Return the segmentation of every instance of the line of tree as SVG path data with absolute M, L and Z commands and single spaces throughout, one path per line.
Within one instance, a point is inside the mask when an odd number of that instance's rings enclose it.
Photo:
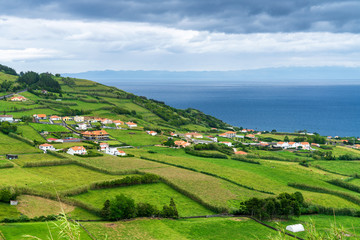
M 240 208 L 234 214 L 249 215 L 258 218 L 262 220 L 266 219 L 283 218 L 287 219 L 291 216 L 300 216 L 301 212 L 301 208 L 305 206 L 303 196 L 300 192 L 296 192 L 292 194 L 286 193 L 281 193 L 276 197 L 272 197 L 264 199 L 260 199 L 255 197 L 248 200 L 240 203 Z
M 1 122 L 0 127 L 0 131 L 4 133 L 4 134 L 8 134 L 12 132 L 12 133 L 16 133 L 17 129 L 17 126 L 6 121 L 5 122 Z
M 157 217 L 174 218 L 178 218 L 179 216 L 174 200 L 171 198 L 169 205 L 164 204 L 162 210 L 158 210 L 156 206 L 146 203 L 140 203 L 142 202 L 136 204 L 134 200 L 130 197 L 121 194 L 110 200 L 107 200 L 104 202 L 104 206 L 101 211 L 101 215 L 104 219 L 113 221 L 117 221 L 123 219 L 128 219 L 138 217 Z

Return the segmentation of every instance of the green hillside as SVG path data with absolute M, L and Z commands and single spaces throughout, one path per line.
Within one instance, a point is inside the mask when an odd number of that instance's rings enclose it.
M 229 125 L 220 120 L 194 109 L 175 109 L 160 102 L 84 79 L 64 78 L 59 75 L 29 73 L 19 76 L 1 65 L 3 69 L 0 73 L 0 83 L 7 81 L 12 89 L 28 89 L 16 95 L 26 97 L 25 101 L 13 101 L 9 98 L 0 100 L 1 115 L 12 115 L 15 120 L 11 123 L 0 123 L 0 222 L 0 240 L 3 233 L 6 239 L 18 239 L 26 233 L 45 239 L 49 232 L 45 221 L 56 223 L 53 218 L 41 215 L 59 214 L 59 209 L 55 206 L 57 202 L 65 203 L 68 215 L 77 220 L 97 220 L 83 224 L 86 230 L 98 239 L 123 239 L 275 239 L 277 232 L 249 218 L 249 215 L 269 224 L 281 228 L 291 223 L 311 223 L 310 218 L 320 226 L 319 232 L 326 233 L 335 214 L 346 229 L 343 233 L 349 239 L 356 239 L 357 235 L 350 227 L 350 221 L 357 221 L 360 214 L 360 182 L 359 169 L 360 153 L 358 140 L 350 141 L 346 138 L 333 140 L 320 136 L 279 133 L 250 132 L 253 136 Z M 274 142 L 287 140 L 297 142 L 309 142 L 309 146 L 303 145 L 293 148 L 281 148 Z M 129 215 L 111 218 L 112 214 L 121 214 L 113 210 L 125 205 Z M 68 154 L 77 149 L 85 149 L 86 155 Z M 88 233 L 81 227 L 81 239 L 89 239 Z M 19 206 L 9 206 L 9 199 L 19 201 Z M 49 143 L 54 149 L 46 151 L 38 148 L 49 147 L 43 143 Z M 210 135 L 226 143 L 212 142 Z M 297 236 L 305 238 L 311 234 L 307 231 Z M 39 210 L 42 203 L 53 206 Z M 110 146 L 106 151 L 101 149 L 105 142 Z M 126 156 L 114 155 L 114 149 Z M 10 160 L 8 154 L 16 155 L 16 159 Z M 2 95 L 12 92 L 2 89 Z M 99 222 L 112 219 L 120 221 Z M 281 220 L 279 227 L 274 220 Z M 184 149 L 181 144 L 190 144 Z M 213 218 L 206 216 L 220 214 Z

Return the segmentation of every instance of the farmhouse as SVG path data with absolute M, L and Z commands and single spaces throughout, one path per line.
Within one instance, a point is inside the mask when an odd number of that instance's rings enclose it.
M 255 138 L 255 135 L 251 134 L 247 134 L 246 137 L 249 138 Z
M 307 142 L 301 142 L 300 145 L 302 148 L 302 149 L 309 150 L 310 150 L 310 144 Z
M 35 119 L 39 119 L 43 120 L 47 119 L 47 118 L 46 114 L 34 114 L 33 117 L 37 118 Z
M 226 133 L 222 133 L 218 135 L 221 137 L 227 137 Z
M 72 117 L 64 116 L 66 117 L 62 117 L 62 120 L 66 122 L 66 121 L 70 121 L 74 119 Z
M 6 154 L 6 158 L 10 160 L 17 159 L 18 159 L 18 155 L 14 154 Z
M 10 123 L 14 121 L 13 116 L 14 115 L 0 115 L 0 122 L 6 122 L 4 121 L 10 122 Z
M 184 148 L 191 145 L 191 144 L 185 141 L 181 140 L 177 141 L 175 141 L 174 144 L 178 147 L 184 147 Z
M 109 149 L 109 144 L 107 143 L 100 143 L 100 150 L 103 151 L 105 151 L 108 147 Z
M 114 122 L 110 119 L 104 118 L 105 119 L 101 119 L 101 123 L 104 124 L 110 124 Z
M 311 146 L 316 147 L 320 147 L 320 144 L 315 143 L 311 143 Z
M 75 122 L 84 122 L 84 116 L 76 116 L 73 118 Z
M 126 122 L 126 125 L 130 128 L 137 127 L 137 124 L 132 122 Z
M 227 131 L 229 132 L 225 132 L 227 138 L 232 138 L 236 136 L 236 132 L 232 131 Z
M 219 143 L 224 144 L 230 147 L 232 146 L 232 143 L 230 142 L 221 142 Z
M 157 135 L 157 132 L 153 131 L 146 131 L 149 135 L 153 136 Z
M 186 132 L 185 137 L 192 138 L 203 138 L 203 135 L 196 132 L 189 132 L 191 133 L 187 133 Z
M 126 153 L 123 151 L 117 151 L 120 153 L 117 155 L 122 156 L 126 156 Z
M 50 119 L 50 120 L 54 121 L 58 121 L 61 120 L 61 117 L 54 115 L 55 116 L 51 116 Z
M 170 131 L 170 136 L 175 137 L 179 136 L 178 135 L 178 134 L 171 132 Z
M 86 130 L 87 128 L 87 124 L 85 123 L 79 123 L 77 127 L 76 128 L 76 129 L 81 130 Z
M 117 126 L 122 125 L 125 123 L 123 121 L 119 120 L 114 120 L 113 123 Z
M 76 154 L 83 155 L 87 153 L 86 149 L 82 146 L 76 146 L 69 148 L 67 152 L 68 154 L 72 155 Z
M 207 138 L 208 138 L 214 142 L 218 142 L 218 141 L 217 137 L 211 136 L 207 136 Z
M 86 131 L 81 133 L 82 137 L 88 140 L 105 140 L 109 139 L 109 134 L 104 130 L 99 130 L 97 131 Z
M 43 150 L 45 153 L 47 150 L 54 151 L 55 149 L 53 146 L 53 145 L 45 143 L 46 144 L 43 144 L 39 145 L 39 149 Z
M 120 153 L 117 149 L 118 148 L 113 147 L 109 147 L 105 149 L 105 153 L 111 155 L 113 155 L 117 156 L 121 154 Z
M 26 101 L 27 99 L 25 97 L 21 96 L 15 96 L 10 99 L 12 101 Z

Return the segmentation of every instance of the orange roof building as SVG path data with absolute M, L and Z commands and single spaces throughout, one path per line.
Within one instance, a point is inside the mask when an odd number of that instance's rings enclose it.
M 234 153 L 237 155 L 246 155 L 249 153 L 242 151 L 238 151 Z
M 99 130 L 97 131 L 86 131 L 81 133 L 82 137 L 88 140 L 105 140 L 109 139 L 109 134 L 104 130 Z

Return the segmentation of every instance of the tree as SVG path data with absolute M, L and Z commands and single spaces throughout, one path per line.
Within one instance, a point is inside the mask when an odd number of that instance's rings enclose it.
M 276 133 L 277 131 L 278 130 L 274 129 L 270 132 L 272 133 Z
M 101 214 L 101 216 L 105 219 L 109 219 L 110 213 L 110 200 L 106 200 L 100 214 Z
M 114 199 L 110 201 L 109 212 L 109 220 L 114 220 L 127 219 L 132 218 L 136 216 L 136 212 L 135 203 L 133 199 L 122 194 L 117 196 Z
M 284 140 L 285 142 L 289 142 L 290 141 L 288 136 L 285 136 Z
M 8 133 L 13 132 L 15 133 L 17 130 L 17 126 L 10 123 L 6 121 L 5 122 L 1 122 L 0 128 L 0 132 L 1 131 L 6 134 L 10 134 Z
M 169 138 L 165 143 L 164 141 L 164 145 L 167 146 L 171 147 L 175 146 L 174 140 L 171 138 Z

